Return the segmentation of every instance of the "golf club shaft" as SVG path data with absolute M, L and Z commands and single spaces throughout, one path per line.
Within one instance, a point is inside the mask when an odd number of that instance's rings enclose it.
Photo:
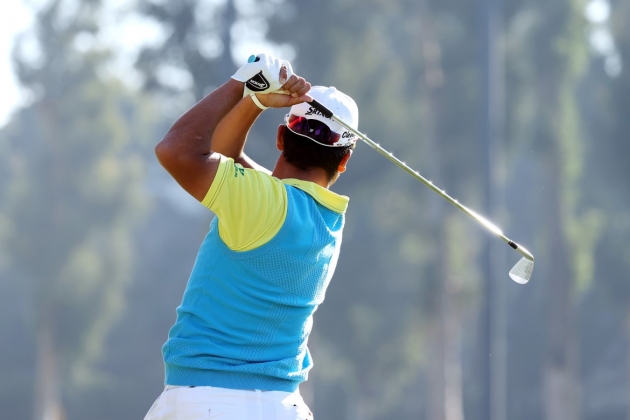
M 534 261 L 533 255 L 525 248 L 505 236 L 499 228 L 483 217 L 458 202 L 421 175 L 392 154 L 383 148 L 364 134 L 355 129 L 339 118 L 331 111 L 326 107 L 314 99 L 310 104 L 324 114 L 325 117 L 332 119 L 352 132 L 360 138 L 372 148 L 404 170 L 437 193 L 450 203 L 468 215 L 495 235 L 500 238 L 510 246 L 530 261 Z

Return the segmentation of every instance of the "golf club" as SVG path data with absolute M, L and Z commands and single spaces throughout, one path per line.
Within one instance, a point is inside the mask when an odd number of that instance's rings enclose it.
M 382 155 L 410 174 L 437 193 L 453 205 L 468 215 L 506 243 L 512 248 L 524 256 L 514 266 L 509 273 L 511 279 L 520 284 L 526 284 L 531 278 L 534 266 L 534 257 L 527 249 L 508 238 L 499 228 L 483 217 L 458 202 L 410 167 L 362 133 L 350 126 L 314 98 L 310 104 L 319 111 L 326 117 L 335 121 L 349 130 Z

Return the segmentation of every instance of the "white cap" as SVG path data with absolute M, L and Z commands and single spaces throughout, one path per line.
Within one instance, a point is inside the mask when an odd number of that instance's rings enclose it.
M 321 103 L 352 128 L 358 129 L 358 108 L 354 100 L 350 97 L 334 87 L 314 86 L 309 90 L 308 94 Z M 308 102 L 304 102 L 291 107 L 290 114 L 293 115 L 321 121 L 325 123 L 332 131 L 341 135 L 340 139 L 332 146 L 337 147 L 348 146 L 354 144 L 359 139 L 356 135 L 332 119 L 326 117 Z

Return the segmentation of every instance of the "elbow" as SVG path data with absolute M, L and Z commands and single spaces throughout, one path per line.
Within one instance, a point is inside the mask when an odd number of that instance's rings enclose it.
M 161 140 L 156 146 L 154 150 L 157 158 L 160 163 L 161 163 L 168 153 L 168 148 L 165 142 L 165 139 Z
M 177 153 L 176 149 L 173 144 L 169 139 L 168 133 L 155 147 L 155 154 L 159 163 L 166 169 L 168 170 L 173 164 L 177 159 Z

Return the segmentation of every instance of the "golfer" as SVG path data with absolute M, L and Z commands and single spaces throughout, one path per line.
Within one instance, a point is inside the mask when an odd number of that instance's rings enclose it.
M 299 393 L 299 384 L 306 380 L 313 363 L 307 345 L 313 314 L 322 301 L 338 260 L 348 198 L 328 189 L 345 169 L 357 137 L 310 106 L 309 101 L 316 99 L 357 129 L 358 110 L 354 100 L 332 87 L 314 87 L 293 73 L 290 63 L 262 53 L 254 57 L 229 80 L 195 105 L 176 122 L 156 148 L 158 160 L 182 188 L 216 214 L 199 251 L 173 326 L 163 347 L 166 388 L 147 413 L 145 420 L 239 419 L 266 420 L 298 420 L 314 418 Z M 276 146 L 281 153 L 271 173 L 245 156 L 244 149 L 249 130 L 266 107 L 291 107 L 276 135 Z

